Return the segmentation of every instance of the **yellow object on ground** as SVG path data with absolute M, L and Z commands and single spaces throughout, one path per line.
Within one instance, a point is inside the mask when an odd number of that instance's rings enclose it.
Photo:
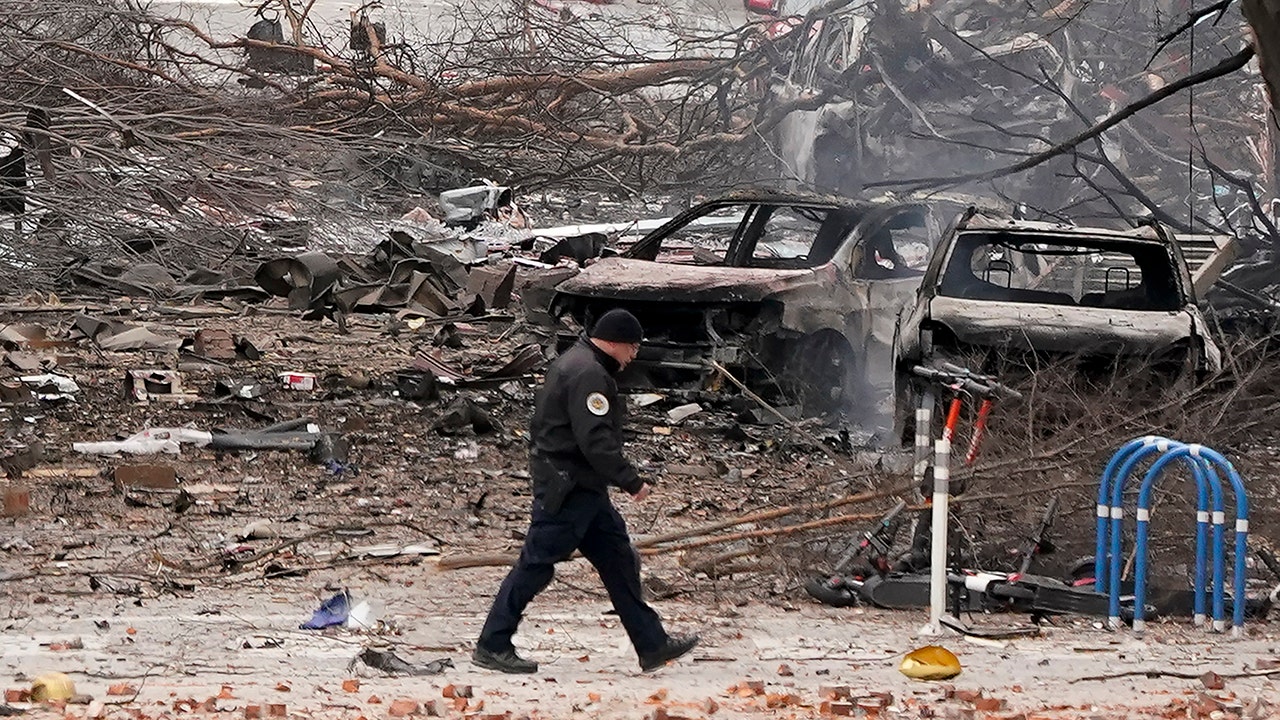
M 961 673 L 962 669 L 958 659 L 951 651 L 939 646 L 925 646 L 909 653 L 905 656 L 900 666 L 900 671 L 909 678 L 924 680 L 943 680 L 955 677 Z
M 76 693 L 73 681 L 66 674 L 54 672 L 37 677 L 33 682 L 31 689 L 31 697 L 35 702 L 65 701 L 71 699 Z

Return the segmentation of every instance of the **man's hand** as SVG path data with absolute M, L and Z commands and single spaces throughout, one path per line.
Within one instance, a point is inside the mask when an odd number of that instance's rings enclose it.
M 633 500 L 639 502 L 643 501 L 651 494 L 652 486 L 647 482 L 642 484 L 641 488 L 637 492 L 632 495 Z

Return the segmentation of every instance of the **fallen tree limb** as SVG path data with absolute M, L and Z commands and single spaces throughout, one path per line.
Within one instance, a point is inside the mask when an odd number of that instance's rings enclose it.
M 715 532 L 740 525 L 770 520 L 797 513 L 819 512 L 849 505 L 873 501 L 908 491 L 911 485 L 904 485 L 884 490 L 861 493 L 823 502 L 789 506 L 751 513 L 722 521 L 638 541 L 632 544 L 639 550 L 652 549 L 677 540 L 705 536 Z M 502 552 L 440 558 L 436 567 L 446 570 L 507 565 L 513 564 L 519 555 L 513 553 Z M 716 543 L 712 542 L 699 544 L 689 543 L 676 549 L 688 549 Z M 778 533 L 779 528 L 751 532 Z
M 877 513 L 859 513 L 842 515 L 781 527 L 747 531 L 710 537 L 687 543 L 669 546 L 645 548 L 641 550 L 641 555 L 658 555 L 689 550 L 712 545 L 743 540 L 782 536 L 804 531 L 854 522 L 874 520 L 881 516 Z

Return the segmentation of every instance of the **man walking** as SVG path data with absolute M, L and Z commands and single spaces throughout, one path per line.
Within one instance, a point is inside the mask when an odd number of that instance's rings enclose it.
M 643 601 L 638 560 L 622 518 L 609 500 L 609 486 L 616 486 L 642 502 L 651 490 L 623 454 L 622 413 L 614 375 L 635 359 L 644 333 L 638 320 L 628 311 L 616 309 L 603 314 L 588 332 L 551 364 L 537 401 L 530 428 L 531 444 L 530 469 L 533 487 L 532 519 L 519 560 L 501 585 L 472 656 L 477 666 L 509 673 L 536 673 L 538 663 L 519 657 L 511 641 L 528 603 L 552 581 L 555 563 L 568 559 L 576 549 L 595 567 L 645 670 L 654 670 L 692 650 L 699 639 L 695 636 L 668 636 L 656 612 Z

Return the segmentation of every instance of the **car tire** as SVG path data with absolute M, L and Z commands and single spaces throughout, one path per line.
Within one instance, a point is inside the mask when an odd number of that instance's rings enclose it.
M 793 397 L 799 400 L 807 414 L 822 415 L 847 411 L 852 404 L 857 402 L 860 383 L 860 369 L 857 357 L 846 339 L 838 333 L 828 330 L 807 335 L 794 344 L 782 369 L 784 381 Z

